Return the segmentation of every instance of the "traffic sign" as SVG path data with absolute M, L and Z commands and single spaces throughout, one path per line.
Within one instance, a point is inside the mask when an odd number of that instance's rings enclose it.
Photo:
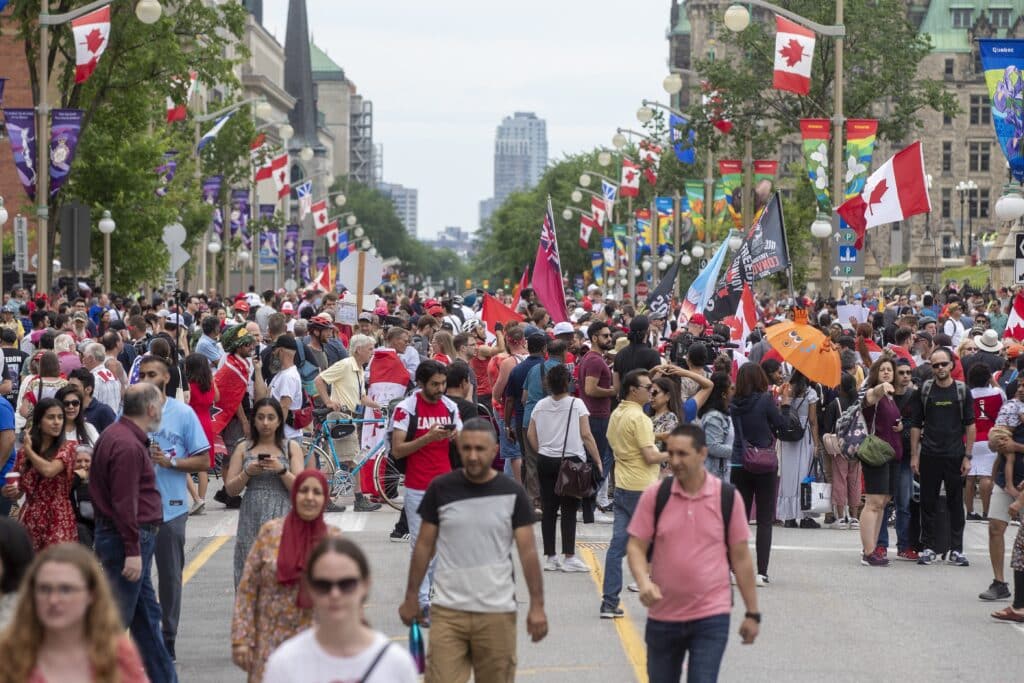
M 1020 284 L 1024 283 L 1024 233 L 1019 232 L 1015 234 L 1015 247 L 1014 276 L 1015 284 Z
M 864 264 L 861 250 L 856 249 L 856 233 L 848 227 L 843 227 L 832 236 L 835 247 L 833 254 L 831 274 L 834 279 L 845 280 L 855 280 L 864 278 Z

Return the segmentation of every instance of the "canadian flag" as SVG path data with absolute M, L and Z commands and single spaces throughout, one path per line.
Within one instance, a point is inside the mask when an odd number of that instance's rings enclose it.
M 338 221 L 332 221 L 326 224 L 322 227 L 316 227 L 316 232 L 317 236 L 325 237 L 329 235 L 329 233 L 333 231 L 336 233 L 338 228 Z
M 638 166 L 634 162 L 627 158 L 623 157 L 622 161 L 621 178 L 619 192 L 620 197 L 636 197 L 639 193 L 639 185 L 640 175 Z
M 307 288 L 327 292 L 331 291 L 331 275 L 329 265 L 325 265 L 319 274 L 310 284 Z
M 868 178 L 862 193 L 851 198 L 838 207 L 837 212 L 853 228 L 857 235 L 855 247 L 861 250 L 866 229 L 887 223 L 898 222 L 915 215 L 932 211 L 928 193 L 922 147 L 918 140 L 889 159 Z
M 655 185 L 657 181 L 657 175 L 662 151 L 661 147 L 650 143 L 646 141 L 642 141 L 639 146 L 640 154 L 640 160 L 643 165 L 643 172 L 644 176 L 651 185 Z
M 269 156 L 269 148 L 266 142 L 266 135 L 263 133 L 259 133 L 251 144 L 250 152 L 252 165 L 255 167 L 254 182 L 270 179 L 273 177 L 272 161 Z
M 176 103 L 172 97 L 168 96 L 166 99 L 167 112 L 166 117 L 167 123 L 184 120 L 187 118 L 188 104 L 195 90 L 197 79 L 197 71 L 189 71 L 189 82 L 183 100 L 181 104 Z M 172 79 L 172 88 L 176 90 L 181 87 L 181 79 L 176 77 Z
M 744 282 L 743 289 L 735 316 L 728 316 L 722 320 L 729 325 L 731 332 L 730 337 L 732 342 L 738 345 L 737 353 L 732 354 L 737 367 L 746 362 L 749 351 L 747 341 L 757 322 L 757 312 L 752 292 L 748 283 Z
M 591 197 L 591 212 L 598 228 L 604 224 L 607 213 L 606 212 L 606 204 L 604 198 Z
M 327 232 L 325 236 L 327 240 L 329 254 L 333 255 L 337 252 L 338 246 L 338 236 L 339 234 L 336 221 L 331 223 L 332 228 Z
M 281 199 L 290 193 L 290 186 L 288 180 L 289 154 L 285 152 L 271 160 L 271 166 L 272 176 L 278 192 L 278 198 Z
M 809 92 L 811 80 L 811 65 L 816 39 L 814 32 L 783 17 L 776 15 L 777 27 L 773 79 L 773 88 L 805 95 Z
M 1024 292 L 1018 292 L 1013 301 L 1012 307 L 1008 317 L 1004 333 L 1004 338 L 1012 338 L 1020 342 L 1024 342 Z
M 579 241 L 580 247 L 586 249 L 589 245 L 589 240 L 592 233 L 595 229 L 600 229 L 600 224 L 591 216 L 584 213 L 581 217 Z
M 89 78 L 95 69 L 107 45 L 110 29 L 110 6 L 106 5 L 71 22 L 76 51 L 75 83 L 83 83 Z
M 318 235 L 321 235 L 328 225 L 328 217 L 327 200 L 321 200 L 312 204 L 311 209 L 315 228 Z

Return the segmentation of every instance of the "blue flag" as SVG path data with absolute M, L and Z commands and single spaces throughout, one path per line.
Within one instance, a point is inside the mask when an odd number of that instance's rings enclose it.
M 201 137 L 197 147 L 197 152 L 200 152 L 205 147 L 207 143 L 214 139 L 235 112 L 230 112 L 217 120 L 213 127 Z
M 684 117 L 673 114 L 670 114 L 669 118 L 670 138 L 677 158 L 680 162 L 693 165 L 696 160 L 694 147 L 696 136 L 695 132 L 689 127 L 689 121 Z M 682 129 L 686 129 L 686 141 L 683 140 L 684 133 Z

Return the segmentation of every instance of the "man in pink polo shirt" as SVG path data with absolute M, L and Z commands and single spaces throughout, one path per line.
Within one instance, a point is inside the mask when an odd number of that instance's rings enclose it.
M 708 452 L 703 430 L 698 425 L 686 424 L 676 427 L 667 440 L 668 462 L 674 476 L 663 483 L 653 484 L 642 493 L 628 528 L 627 561 L 640 590 L 640 600 L 649 610 L 645 633 L 648 677 L 651 683 L 679 682 L 684 660 L 689 653 L 688 681 L 716 681 L 727 641 L 731 607 L 730 564 L 747 610 L 739 632 L 745 644 L 753 643 L 758 633 L 761 616 L 758 611 L 753 562 L 747 543 L 750 534 L 741 497 L 735 489 L 707 472 L 704 465 Z M 660 488 L 668 486 L 660 514 L 655 521 Z M 727 537 L 723 501 L 731 501 Z M 650 563 L 647 549 L 655 541 Z

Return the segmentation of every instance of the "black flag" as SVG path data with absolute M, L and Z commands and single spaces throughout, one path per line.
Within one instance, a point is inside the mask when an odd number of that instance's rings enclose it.
M 671 299 L 674 292 L 679 269 L 679 261 L 676 257 L 672 264 L 663 276 L 658 285 L 650 295 L 647 302 L 648 314 L 661 313 L 666 318 L 670 317 Z

